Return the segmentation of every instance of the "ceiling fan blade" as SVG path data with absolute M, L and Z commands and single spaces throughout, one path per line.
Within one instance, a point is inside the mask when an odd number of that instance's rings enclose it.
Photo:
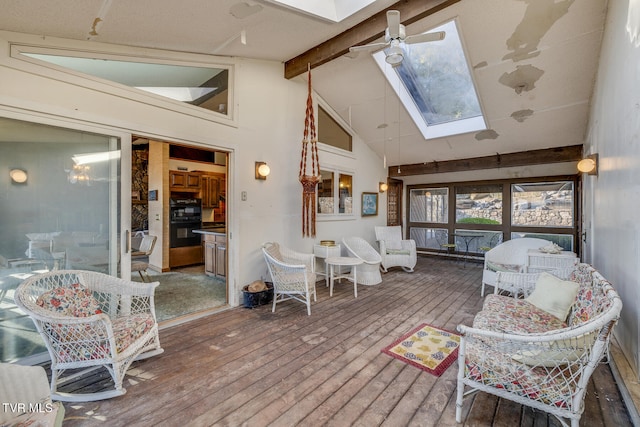
M 362 45 L 350 47 L 349 50 L 351 52 L 367 51 L 384 48 L 385 47 L 389 45 L 388 43 L 373 43 L 375 44 Z
M 400 37 L 400 12 L 397 10 L 388 10 L 386 14 L 387 18 L 388 31 L 389 37 L 392 39 Z
M 445 31 L 440 31 L 438 32 L 419 34 L 415 35 L 407 36 L 404 41 L 407 44 L 419 43 L 437 41 L 445 39 Z

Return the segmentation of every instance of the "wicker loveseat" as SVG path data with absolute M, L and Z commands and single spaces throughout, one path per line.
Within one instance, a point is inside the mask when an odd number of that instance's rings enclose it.
M 546 240 L 537 238 L 518 238 L 501 243 L 485 253 L 482 284 L 481 289 L 481 296 L 485 295 L 485 286 L 495 286 L 497 277 L 497 272 L 501 271 L 523 273 L 526 269 L 528 249 L 536 249 L 548 245 L 550 242 Z
M 570 281 L 562 281 L 544 272 L 545 282 L 537 282 L 533 294 L 525 300 L 491 293 L 485 298 L 483 309 L 475 317 L 472 327 L 459 325 L 458 330 L 462 335 L 459 349 L 456 420 L 461 423 L 464 396 L 477 391 L 483 391 L 553 414 L 564 424 L 563 418 L 570 418 L 572 427 L 577 427 L 584 408 L 584 397 L 588 381 L 595 368 L 608 353 L 610 334 L 620 314 L 622 303 L 612 286 L 592 267 L 586 264 L 578 264 L 570 276 Z M 538 307 L 540 296 L 546 297 L 548 303 L 554 288 L 567 297 L 563 308 L 558 309 L 562 304 L 554 304 L 554 315 Z M 564 319 L 560 313 L 568 313 Z M 567 295 L 575 295 L 571 300 Z M 465 387 L 471 388 L 465 393 Z
M 57 270 L 28 278 L 16 289 L 15 300 L 17 305 L 32 318 L 48 349 L 51 359 L 51 390 L 53 399 L 65 401 L 91 401 L 105 399 L 124 394 L 123 378 L 132 361 L 163 353 L 160 344 L 154 306 L 154 292 L 159 283 L 140 283 L 124 280 L 101 273 L 75 270 Z M 102 365 L 108 370 L 114 382 L 115 389 L 96 393 L 61 393 L 57 391 L 58 382 L 62 381 L 64 372 L 71 369 L 88 368 Z

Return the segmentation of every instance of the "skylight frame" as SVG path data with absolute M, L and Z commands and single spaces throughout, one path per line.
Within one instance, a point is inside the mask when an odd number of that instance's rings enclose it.
M 356 13 L 375 2 L 375 0 L 265 0 L 271 3 L 279 5 L 302 13 L 308 15 L 335 23 L 341 22 L 343 20 Z
M 478 105 L 480 115 L 462 119 L 453 120 L 437 124 L 428 124 L 404 80 L 400 77 L 397 69 L 385 62 L 386 55 L 385 50 L 376 51 L 372 56 L 405 108 L 420 131 L 425 140 L 485 130 L 489 127 L 485 118 L 474 77 L 462 40 L 456 19 L 455 18 L 425 32 L 442 31 L 447 31 L 446 37 L 458 37 L 459 45 L 463 55 L 467 73 Z M 430 104 L 429 100 L 423 99 L 426 104 Z M 452 28 L 457 33 L 452 35 Z M 406 54 L 404 61 L 409 61 Z M 438 41 L 429 43 L 443 43 Z M 451 25 L 451 28 L 443 28 Z M 403 43 L 402 48 L 407 47 Z

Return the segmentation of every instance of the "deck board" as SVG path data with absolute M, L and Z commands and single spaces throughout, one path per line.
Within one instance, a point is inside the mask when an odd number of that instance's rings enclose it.
M 482 305 L 480 294 L 481 269 L 479 265 L 420 257 L 414 274 L 397 269 L 383 275 L 383 283 L 376 286 L 359 286 L 357 300 L 350 283 L 336 284 L 332 298 L 323 282 L 317 282 L 318 301 L 312 304 L 312 315 L 307 317 L 305 305 L 292 301 L 280 303 L 274 314 L 269 305 L 251 309 L 235 308 L 159 331 L 165 353 L 155 357 L 134 363 L 125 378 L 126 395 L 105 401 L 67 404 L 65 426 L 235 426 L 239 425 L 254 426 L 456 426 L 455 415 L 456 362 L 438 378 L 382 353 L 381 349 L 421 323 L 427 323 L 453 331 L 459 323 L 470 324 Z M 478 393 L 465 399 L 463 411 L 466 426 L 559 426 L 554 417 L 484 393 Z M 600 365 L 588 387 L 587 406 L 581 425 L 632 426 L 608 365 Z M 104 370 L 65 386 L 67 391 L 77 388 L 95 391 L 109 382 Z

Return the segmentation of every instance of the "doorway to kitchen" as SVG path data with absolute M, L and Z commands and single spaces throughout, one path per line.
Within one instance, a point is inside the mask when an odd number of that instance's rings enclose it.
M 135 254 L 145 236 L 155 236 L 155 244 L 153 250 L 141 260 L 149 266 L 144 272 L 132 272 L 131 279 L 139 281 L 147 280 L 160 282 L 155 294 L 156 314 L 160 322 L 167 322 L 228 307 L 226 211 L 227 152 L 199 148 L 166 141 L 159 141 L 137 136 L 132 136 L 132 210 L 132 248 Z M 132 257 L 132 264 L 139 260 Z

